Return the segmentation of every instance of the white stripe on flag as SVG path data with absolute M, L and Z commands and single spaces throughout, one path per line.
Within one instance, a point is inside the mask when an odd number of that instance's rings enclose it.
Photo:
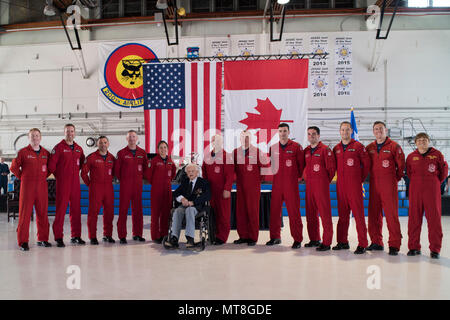
M 180 109 L 174 109 L 173 126 L 174 129 L 173 134 L 173 143 L 174 145 L 173 150 L 173 154 L 175 155 L 179 155 L 180 147 L 179 145 L 180 141 L 179 137 L 180 137 L 179 131 L 180 125 Z
M 195 63 L 185 63 L 185 93 L 186 97 L 185 114 L 186 121 L 185 122 L 185 132 L 184 139 L 185 149 L 184 154 L 187 158 L 191 150 L 191 119 L 192 105 L 191 82 L 191 69 Z
M 198 73 L 197 90 L 198 102 L 197 115 L 197 119 L 196 128 L 193 129 L 196 130 L 197 153 L 202 156 L 203 152 L 203 142 L 204 122 L 203 120 L 204 116 L 203 111 L 204 113 L 204 62 L 198 64 Z
M 150 125 L 150 153 L 155 153 L 156 151 L 156 111 L 154 110 L 149 110 L 150 122 L 149 121 Z
M 160 129 L 161 131 L 161 139 L 167 142 L 168 142 L 168 109 L 164 109 L 160 111 L 162 115 L 161 118 L 161 124 L 162 124 Z

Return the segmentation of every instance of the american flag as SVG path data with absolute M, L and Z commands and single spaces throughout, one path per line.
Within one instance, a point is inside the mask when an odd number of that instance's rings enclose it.
M 203 155 L 203 150 L 207 147 L 212 136 L 221 130 L 222 67 L 222 62 L 188 62 L 184 63 L 154 63 L 144 64 L 143 87 L 144 93 L 145 147 L 147 153 L 156 153 L 157 142 L 164 140 L 168 142 L 170 155 L 174 155 L 184 157 L 193 152 Z

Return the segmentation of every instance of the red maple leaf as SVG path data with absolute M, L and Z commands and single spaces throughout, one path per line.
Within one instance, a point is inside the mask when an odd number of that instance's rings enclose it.
M 257 106 L 254 108 L 260 113 L 257 114 L 246 112 L 247 116 L 248 117 L 238 122 L 247 125 L 247 130 L 252 129 L 260 129 L 257 133 L 257 143 L 264 142 L 268 144 L 276 133 L 276 128 L 277 129 L 280 122 L 282 111 L 275 108 L 275 107 L 269 99 L 269 98 L 264 99 L 266 100 L 257 99 Z M 294 122 L 288 120 L 285 122 Z

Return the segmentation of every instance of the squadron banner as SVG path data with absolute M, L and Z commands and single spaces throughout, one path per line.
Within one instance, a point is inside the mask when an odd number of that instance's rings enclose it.
M 99 76 L 98 107 L 100 112 L 110 112 L 125 111 L 142 110 L 143 104 L 143 77 L 142 64 L 148 61 L 159 62 L 158 58 L 166 56 L 166 40 L 155 40 L 153 41 L 147 41 L 124 43 L 103 43 L 99 45 Z

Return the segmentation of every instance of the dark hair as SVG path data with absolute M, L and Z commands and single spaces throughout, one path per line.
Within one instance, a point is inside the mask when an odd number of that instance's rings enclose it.
M 158 150 L 161 144 L 166 144 L 167 148 L 168 147 L 168 143 L 166 141 L 162 140 L 158 142 L 157 148 Z
M 341 121 L 340 127 L 341 129 L 342 125 L 347 124 L 351 126 L 349 127 L 353 129 L 351 123 L 348 121 L 343 121 L 342 123 Z
M 76 126 L 70 123 L 66 124 L 65 123 L 64 129 L 68 127 L 73 127 L 75 131 L 76 128 L 74 127 Z
M 278 128 L 285 127 L 289 128 L 287 129 L 290 130 L 289 125 L 286 123 L 283 123 L 279 124 Z
M 374 125 L 381 124 L 386 128 L 386 124 L 382 121 L 376 121 L 373 123 L 373 128 L 376 126 Z
M 102 139 L 105 139 L 109 141 L 109 139 L 105 136 L 104 135 L 100 136 L 97 140 L 98 141 Z
M 129 133 L 133 133 L 137 134 L 138 133 L 134 130 L 132 129 L 128 131 L 127 134 Z
M 311 126 L 306 130 L 315 130 L 317 134 L 321 135 L 320 134 L 320 129 L 316 126 Z
M 426 138 L 429 142 L 430 140 L 430 138 L 428 134 L 423 132 L 419 133 L 415 136 L 414 142 L 415 142 L 419 139 L 422 138 Z

